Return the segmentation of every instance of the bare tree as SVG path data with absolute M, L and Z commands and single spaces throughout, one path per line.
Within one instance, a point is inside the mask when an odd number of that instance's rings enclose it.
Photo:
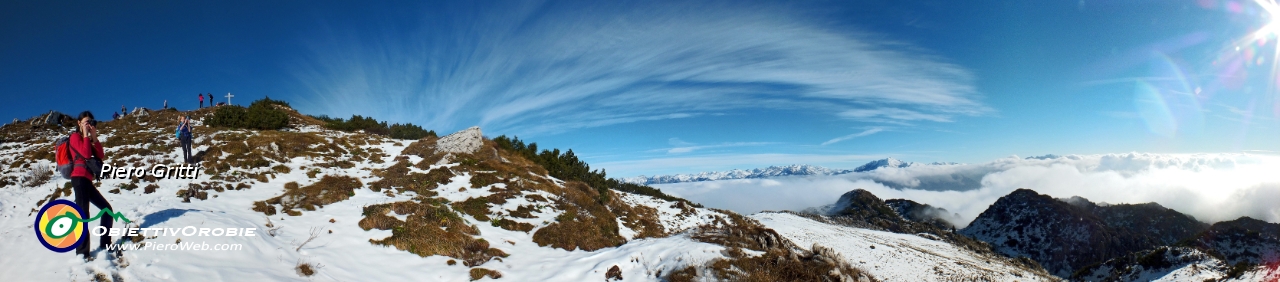
M 295 252 L 300 251 L 301 248 L 313 240 L 321 234 L 321 228 L 317 227 L 312 227 L 310 230 L 310 234 L 308 238 L 304 241 L 296 248 L 295 247 Z

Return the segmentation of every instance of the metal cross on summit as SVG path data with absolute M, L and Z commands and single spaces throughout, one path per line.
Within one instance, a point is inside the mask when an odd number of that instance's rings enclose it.
M 231 98 L 235 96 L 230 93 L 228 93 L 225 97 L 229 98 L 228 99 L 227 105 L 231 105 Z

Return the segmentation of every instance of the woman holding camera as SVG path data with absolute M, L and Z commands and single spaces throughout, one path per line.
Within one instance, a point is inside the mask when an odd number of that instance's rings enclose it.
M 93 183 L 96 176 L 87 168 L 89 158 L 105 159 L 103 147 L 99 141 L 96 128 L 97 122 L 91 112 L 85 111 L 78 116 L 77 132 L 71 134 L 69 141 L 69 147 L 72 151 L 74 167 L 70 180 L 74 190 L 76 204 L 88 214 L 90 202 L 99 209 L 111 209 L 111 205 L 96 188 Z M 77 246 L 77 254 L 83 255 L 86 260 L 90 259 L 89 242 Z M 114 220 L 110 214 L 104 214 L 100 226 L 110 229 Z M 105 249 L 111 240 L 109 234 L 103 234 L 100 238 L 100 247 Z M 88 224 L 81 225 L 85 234 L 89 234 Z

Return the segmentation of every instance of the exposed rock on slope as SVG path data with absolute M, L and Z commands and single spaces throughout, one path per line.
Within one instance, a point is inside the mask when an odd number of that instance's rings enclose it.
M 998 252 L 1011 257 L 1025 256 L 1039 262 L 1053 274 L 1065 277 L 1083 267 L 1135 252 L 1173 243 L 1196 233 L 1204 225 L 1192 218 L 1154 204 L 1098 206 L 1079 197 L 1071 199 L 1070 203 L 1025 189 L 1019 189 L 999 199 L 960 232 L 973 238 L 989 243 Z
M 480 149 L 483 143 L 483 136 L 479 127 L 471 127 L 464 130 L 442 137 L 437 142 L 437 151 L 445 153 L 473 153 Z
M 928 236 L 946 242 L 979 254 L 996 254 L 986 244 L 955 232 L 950 228 L 942 228 L 931 222 L 923 222 L 910 220 L 899 215 L 894 209 L 872 193 L 862 189 L 856 189 L 842 195 L 826 215 L 802 214 L 804 216 L 817 220 L 834 224 L 889 232 Z M 1026 266 L 1030 269 L 1036 269 L 1040 267 L 1031 263 Z
M 1095 265 L 1084 268 L 1074 274 L 1070 279 L 1078 281 L 1152 281 L 1158 279 L 1176 281 L 1207 281 L 1223 278 L 1228 270 L 1228 266 L 1221 261 L 1197 249 L 1184 247 L 1158 247 L 1153 250 L 1136 252 Z
M 1249 264 L 1280 264 L 1280 224 L 1270 223 L 1246 217 L 1242 217 L 1235 220 L 1215 223 L 1204 232 L 1195 238 L 1190 244 L 1204 249 L 1223 258 L 1228 263 L 1233 265 L 1243 262 Z
M 944 230 L 954 230 L 956 226 L 953 223 L 959 220 L 959 214 L 950 213 L 945 209 L 904 199 L 890 199 L 885 201 L 897 214 L 908 220 L 929 224 Z

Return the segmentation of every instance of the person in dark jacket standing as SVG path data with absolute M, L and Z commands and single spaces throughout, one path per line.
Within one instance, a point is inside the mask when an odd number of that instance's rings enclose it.
M 181 116 L 179 118 L 179 125 L 177 129 L 178 133 L 178 137 L 182 147 L 184 159 L 184 163 L 191 164 L 191 152 L 192 138 L 191 127 L 189 117 Z
M 71 183 L 74 190 L 76 204 L 82 208 L 88 213 L 90 203 L 100 209 L 113 209 L 101 192 L 97 190 L 93 183 L 95 176 L 85 167 L 85 158 L 96 157 L 100 159 L 105 159 L 104 149 L 98 138 L 96 127 L 97 122 L 90 111 L 84 111 L 79 115 L 77 131 L 69 137 L 69 146 L 72 152 L 74 167 L 71 178 Z M 88 260 L 90 255 L 88 242 L 78 246 L 76 252 Z M 100 226 L 111 229 L 114 219 L 109 213 L 104 213 Z M 105 249 L 111 241 L 109 234 L 103 234 L 100 238 L 100 248 Z M 88 224 L 82 225 L 84 234 L 90 234 Z

